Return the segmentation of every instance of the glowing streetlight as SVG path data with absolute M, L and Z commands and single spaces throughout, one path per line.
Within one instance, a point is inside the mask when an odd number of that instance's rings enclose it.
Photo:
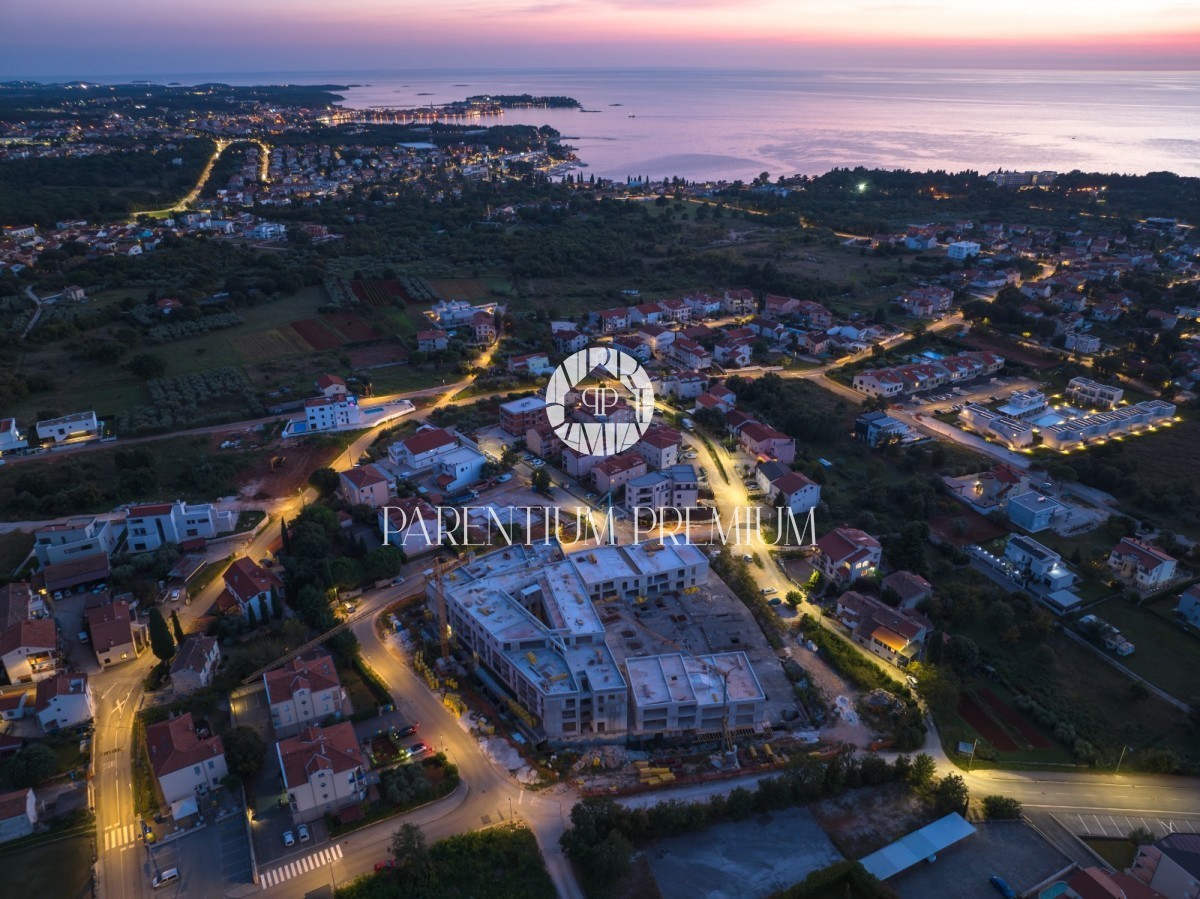
M 857 191 L 860 193 L 864 193 L 868 188 L 868 183 L 864 181 L 857 184 Z

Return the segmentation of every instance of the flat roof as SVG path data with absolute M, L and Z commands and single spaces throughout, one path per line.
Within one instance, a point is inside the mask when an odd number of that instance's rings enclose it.
M 1052 510 L 1062 508 L 1062 504 L 1050 498 L 1031 490 L 1030 492 L 1013 497 L 1009 499 L 1009 506 L 1014 504 L 1029 511 Z
M 707 562 L 699 547 L 688 543 L 669 539 L 662 542 L 654 541 L 622 546 L 603 546 L 577 552 L 570 556 L 584 582 L 591 588 L 613 580 L 643 576 L 652 576 Z M 652 545 L 662 549 L 649 549 Z
M 730 702 L 764 700 L 765 696 L 746 653 L 739 651 L 700 656 L 687 656 L 677 653 L 626 659 L 626 668 L 635 706 L 642 707 L 672 703 L 695 702 L 698 708 L 723 705 L 725 695 L 724 677 L 728 674 L 728 698 Z
M 861 859 L 860 863 L 871 874 L 881 880 L 885 880 L 933 856 L 976 832 L 976 828 L 959 814 L 953 812 Z
M 541 409 L 547 405 L 541 397 L 526 397 L 520 399 L 501 404 L 501 410 L 514 414 L 524 413 Z

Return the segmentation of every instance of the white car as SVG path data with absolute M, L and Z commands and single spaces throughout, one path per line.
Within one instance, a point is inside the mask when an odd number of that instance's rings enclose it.
M 173 589 L 170 594 L 170 602 L 177 602 L 180 597 L 180 589 Z
M 301 843 L 309 841 L 311 836 L 308 826 L 305 824 L 300 824 L 297 829 L 298 836 Z
M 769 595 L 777 592 L 777 589 L 772 587 L 761 588 L 760 593 L 763 595 Z

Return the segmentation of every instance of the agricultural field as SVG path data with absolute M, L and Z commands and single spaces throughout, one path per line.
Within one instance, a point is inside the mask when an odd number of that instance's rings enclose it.
M 1173 610 L 1178 603 L 1178 595 L 1170 595 L 1146 605 L 1136 605 L 1121 598 L 1113 598 L 1090 608 L 1089 612 L 1117 628 L 1137 648 L 1133 654 L 1119 659 L 1120 663 L 1178 699 L 1191 703 L 1200 697 L 1194 674 L 1197 658 L 1200 654 L 1200 638 L 1174 619 Z
M 497 292 L 493 287 L 494 280 L 489 279 L 467 278 L 447 278 L 428 281 L 429 287 L 443 298 L 464 300 L 472 303 L 493 298 Z

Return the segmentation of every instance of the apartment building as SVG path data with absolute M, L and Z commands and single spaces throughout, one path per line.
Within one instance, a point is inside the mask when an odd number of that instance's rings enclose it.
M 289 735 L 297 732 L 303 727 L 332 719 L 338 720 L 352 712 L 346 692 L 340 683 L 332 657 L 323 653 L 294 659 L 264 674 L 263 678 L 273 726 L 277 735 Z
M 1101 383 L 1085 377 L 1075 377 L 1069 381 L 1065 394 L 1069 400 L 1093 407 L 1105 409 L 1110 409 L 1118 405 L 1123 397 L 1123 388 Z
M 180 544 L 188 540 L 200 538 L 209 539 L 235 530 L 237 521 L 237 510 L 219 510 L 211 504 L 190 505 L 182 501 L 176 502 L 133 506 L 128 509 L 125 523 L 127 542 L 130 550 L 136 552 L 146 552 L 155 550 L 167 543 Z
M 631 658 L 626 661 L 629 684 L 630 731 L 637 734 L 671 737 L 721 734 L 727 717 L 729 730 L 759 728 L 765 720 L 765 695 L 747 655 L 741 651 L 699 656 L 686 656 L 679 653 Z
M 187 817 L 198 810 L 198 798 L 219 788 L 228 771 L 222 740 L 219 736 L 202 735 L 198 732 L 190 712 L 146 726 L 146 748 L 162 802 L 171 806 L 175 818 Z

